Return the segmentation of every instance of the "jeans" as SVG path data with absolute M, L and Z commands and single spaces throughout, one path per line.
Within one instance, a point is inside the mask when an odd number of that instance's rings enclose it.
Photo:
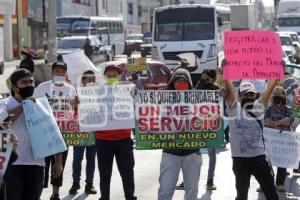
M 287 171 L 286 168 L 282 168 L 278 167 L 277 169 L 276 180 L 276 185 L 284 185 Z
M 44 168 L 45 167 L 32 165 L 33 166 L 27 165 L 13 165 L 9 167 L 8 167 L 5 175 L 6 191 L 7 200 L 39 200 L 43 189 L 44 172 Z
M 97 150 L 96 145 L 91 145 L 93 146 L 86 146 L 88 147 L 82 146 L 74 146 L 73 149 L 73 161 L 72 165 L 73 171 L 72 175 L 74 183 L 75 182 L 80 182 L 81 172 L 82 166 L 81 162 L 82 163 L 84 152 L 86 149 L 86 162 L 87 160 L 86 167 L 86 183 L 93 183 L 95 167 L 95 162 L 96 152 Z
M 100 175 L 100 182 L 101 200 L 110 200 L 110 186 L 113 164 L 113 160 L 115 156 L 118 169 L 121 176 L 124 191 L 126 200 L 135 200 L 136 198 L 134 195 L 135 186 L 134 183 L 134 164 L 135 164 L 133 152 L 133 142 L 131 138 L 126 139 L 110 141 L 106 140 L 96 140 L 97 149 L 98 167 Z
M 197 153 L 193 153 L 186 156 L 178 156 L 171 154 L 167 153 L 163 153 L 161 162 L 160 167 L 160 174 L 159 181 L 160 185 L 158 193 L 158 200 L 172 200 L 173 195 L 175 191 L 180 169 L 182 169 L 184 182 L 184 189 L 185 191 L 184 200 L 197 200 L 198 190 L 198 185 L 202 163 L 202 158 L 201 154 Z
M 278 200 L 279 198 L 276 192 L 276 188 L 274 184 L 274 179 L 272 175 L 270 166 L 266 159 L 265 155 L 260 156 L 247 158 L 241 157 L 233 157 L 233 171 L 235 175 L 237 195 L 236 200 L 248 200 L 248 190 L 250 185 L 250 181 L 251 175 L 255 175 L 254 176 L 260 184 L 261 188 L 265 195 L 267 200 Z
M 216 148 L 209 148 L 208 150 L 209 162 L 208 175 L 208 179 L 212 179 L 214 178 L 214 174 L 216 165 Z
M 52 155 L 45 158 L 45 165 L 46 163 L 45 169 L 44 186 L 44 187 L 48 186 L 49 178 L 49 171 L 51 166 L 52 168 L 55 163 L 55 157 L 56 156 Z M 52 185 L 57 187 L 61 187 L 63 183 L 63 173 L 57 178 L 53 178 L 51 175 L 51 183 Z M 63 171 L 65 166 L 68 154 L 68 150 L 63 152 L 62 153 L 62 161 Z

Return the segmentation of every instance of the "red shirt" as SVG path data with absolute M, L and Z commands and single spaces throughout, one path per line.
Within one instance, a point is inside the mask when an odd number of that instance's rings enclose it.
M 95 132 L 95 135 L 96 139 L 103 140 L 121 140 L 126 139 L 131 137 L 131 129 L 118 129 L 114 130 L 98 131 Z

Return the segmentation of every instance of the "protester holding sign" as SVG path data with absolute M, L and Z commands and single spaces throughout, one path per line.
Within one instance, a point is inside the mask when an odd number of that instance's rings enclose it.
M 250 179 L 251 175 L 254 175 L 261 187 L 267 199 L 268 200 L 279 200 L 269 164 L 266 159 L 263 138 L 263 129 L 262 120 L 272 92 L 276 85 L 277 80 L 270 80 L 267 88 L 260 98 L 256 99 L 258 94 L 254 85 L 249 82 L 244 82 L 240 85 L 237 98 L 235 98 L 235 94 L 233 84 L 231 80 L 225 80 L 228 114 L 229 117 L 233 119 L 229 121 L 230 133 L 230 142 L 233 161 L 233 171 L 235 175 L 237 194 L 236 200 L 244 200 L 248 198 L 248 191 L 250 183 Z M 224 60 L 222 65 L 226 64 L 226 60 Z
M 13 114 L 11 129 L 13 133 L 17 136 L 19 143 L 17 149 L 19 155 L 17 160 L 13 164 L 12 166 L 7 169 L 5 179 L 8 199 L 21 200 L 26 199 L 35 200 L 39 200 L 43 189 L 44 173 L 44 159 L 34 159 L 31 145 L 28 133 L 27 133 L 25 117 L 23 110 L 22 101 L 29 98 L 34 99 L 33 95 L 34 91 L 34 82 L 32 74 L 27 69 L 18 69 L 12 73 L 10 77 L 11 87 L 11 93 L 14 95 L 0 102 L 4 106 L 9 114 Z M 55 162 L 53 166 L 53 177 L 58 178 L 62 173 L 62 163 L 61 154 L 57 154 L 55 157 Z
M 160 185 L 158 193 L 158 200 L 172 200 L 178 178 L 179 173 L 181 168 L 182 169 L 184 180 L 184 188 L 185 192 L 184 199 L 187 200 L 196 200 L 198 192 L 198 186 L 200 171 L 202 164 L 202 157 L 198 149 L 164 149 L 160 166 L 160 174 L 159 181 Z M 193 87 L 191 78 L 188 70 L 180 68 L 175 71 L 170 80 L 168 86 L 168 90 L 191 90 Z
M 87 162 L 86 167 L 86 180 L 85 193 L 88 194 L 96 194 L 97 192 L 94 187 L 93 184 L 94 174 L 95 168 L 96 146 L 97 145 L 92 145 L 90 146 L 74 146 L 73 149 L 73 162 L 72 166 L 73 172 L 72 177 L 73 175 L 73 184 L 69 192 L 71 194 L 76 194 L 78 189 L 80 189 L 80 187 L 81 165 L 85 149 L 86 149 L 86 158 Z M 95 85 L 95 75 L 93 71 L 89 70 L 85 72 L 84 71 L 82 78 L 82 83 L 83 87 L 87 87 L 90 86 Z
M 97 131 L 96 134 L 97 158 L 98 158 L 98 167 L 100 175 L 100 182 L 101 200 L 110 200 L 110 185 L 112 172 L 113 162 L 114 157 L 115 157 L 122 180 L 125 197 L 126 200 L 134 200 L 138 199 L 134 195 L 135 184 L 134 183 L 134 170 L 133 172 L 134 165 L 133 142 L 131 138 L 131 129 L 111 129 L 113 130 Z M 105 68 L 104 73 L 106 80 L 106 84 L 113 87 L 119 85 L 119 80 L 121 73 L 121 69 L 114 65 L 110 65 Z
M 65 82 L 66 74 L 67 76 L 67 65 L 63 62 L 59 61 L 52 65 L 52 80 L 44 82 L 37 86 L 35 90 L 34 97 L 41 97 L 46 96 L 52 109 L 54 115 L 57 121 L 59 127 L 61 131 L 67 131 L 66 122 L 73 118 L 74 112 L 73 105 L 74 107 L 76 96 L 76 92 L 74 88 L 70 85 Z M 53 186 L 53 192 L 51 200 L 59 200 L 59 189 L 62 185 L 63 181 L 63 175 L 57 178 L 51 177 L 51 183 Z M 56 159 L 52 156 L 45 158 L 46 163 L 44 187 L 48 187 L 49 172 L 50 164 L 53 165 Z M 64 168 L 66 160 L 67 158 L 68 150 L 62 153 L 63 157 L 62 162 Z
M 278 86 L 273 90 L 272 105 L 266 110 L 265 117 L 265 126 L 271 128 L 280 130 L 291 131 L 291 129 L 290 128 L 294 119 L 293 113 L 291 109 L 286 105 L 287 103 L 287 98 L 285 94 L 284 88 Z M 285 192 L 284 184 L 287 172 L 286 168 L 282 168 L 278 167 L 277 170 L 276 180 L 277 190 L 280 192 Z

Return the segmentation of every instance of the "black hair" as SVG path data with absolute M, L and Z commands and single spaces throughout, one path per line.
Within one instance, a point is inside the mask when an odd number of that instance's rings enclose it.
M 26 77 L 30 76 L 31 77 L 33 76 L 31 72 L 28 70 L 24 68 L 20 68 L 16 70 L 10 75 L 9 80 L 11 85 L 10 88 L 10 92 L 12 96 L 15 96 L 15 92 L 13 91 L 12 86 L 17 86 L 17 82 L 23 78 Z
M 63 68 L 66 72 L 67 70 L 67 64 L 60 60 L 56 61 L 58 62 L 53 63 L 52 67 L 52 71 L 56 68 Z
M 85 76 L 88 75 L 95 75 L 95 74 L 92 70 L 88 70 L 84 72 L 82 76 L 82 80 L 85 80 L 83 79 L 90 76 Z
M 217 71 L 213 69 L 205 69 L 205 71 L 204 69 L 202 73 L 205 73 L 206 74 L 211 78 L 215 80 L 216 80 L 217 76 Z

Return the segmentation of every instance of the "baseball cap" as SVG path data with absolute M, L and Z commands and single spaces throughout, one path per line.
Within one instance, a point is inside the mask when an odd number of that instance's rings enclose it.
M 117 71 L 120 75 L 121 73 L 121 71 L 120 67 L 119 67 L 115 65 L 109 65 L 105 68 L 104 73 L 105 75 L 107 72 L 108 71 Z
M 244 81 L 246 82 L 242 82 L 239 88 L 239 94 L 245 94 L 250 92 L 257 93 L 258 93 L 256 89 L 254 84 L 250 82 Z

